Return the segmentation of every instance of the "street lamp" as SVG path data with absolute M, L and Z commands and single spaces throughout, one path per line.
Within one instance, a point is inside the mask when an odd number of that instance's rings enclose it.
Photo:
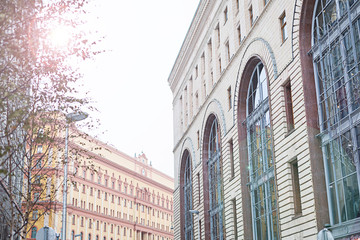
M 189 210 L 190 213 L 195 214 L 197 215 L 198 225 L 198 240 L 200 240 L 200 226 L 199 211 L 197 210 Z
M 73 122 L 80 121 L 86 119 L 88 116 L 88 114 L 83 112 L 74 112 L 66 115 L 66 123 L 65 144 L 65 153 L 64 174 L 64 179 L 63 202 L 63 206 L 62 227 L 62 240 L 66 240 L 66 228 L 67 208 L 67 173 L 68 153 L 68 148 L 69 128 L 69 124 Z

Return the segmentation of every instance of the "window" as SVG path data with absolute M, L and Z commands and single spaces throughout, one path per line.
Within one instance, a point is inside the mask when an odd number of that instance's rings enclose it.
M 224 15 L 224 23 L 225 25 L 228 19 L 228 8 L 226 7 L 223 13 Z
M 210 61 L 211 61 L 212 55 L 212 41 L 210 38 L 207 45 L 208 47 L 208 52 Z
M 196 65 L 195 70 L 195 80 L 198 76 L 198 65 Z
M 230 173 L 231 178 L 235 177 L 234 159 L 233 152 L 233 140 L 231 139 L 228 144 L 229 144 L 229 150 L 230 166 Z
M 31 238 L 35 239 L 36 237 L 37 232 L 37 228 L 36 227 L 32 227 L 31 234 Z
M 217 39 L 216 38 L 217 42 L 217 45 L 219 48 L 221 39 L 220 32 L 220 28 L 218 23 L 215 29 L 215 32 Z
M 237 12 L 239 9 L 239 0 L 235 0 L 236 8 Z
M 200 134 L 198 129 L 197 134 L 197 149 L 199 149 L 200 145 Z
M 201 58 L 201 70 L 203 76 L 205 73 L 205 53 L 202 53 Z
M 199 99 L 198 92 L 196 92 L 195 95 L 195 105 L 197 111 L 199 108 Z
M 84 225 L 84 219 L 85 218 L 81 217 L 81 224 L 80 224 L 82 228 Z
M 37 153 L 42 153 L 43 151 L 43 146 L 42 145 L 38 145 L 37 148 Z
M 286 16 L 285 12 L 284 12 L 279 19 L 280 19 L 281 34 L 282 38 L 282 42 L 283 42 L 287 39 L 288 35 L 287 34 L 286 23 L 287 25 L 286 20 Z
M 229 42 L 228 40 L 225 44 L 226 55 L 227 63 L 231 62 L 230 61 L 230 56 L 231 58 L 230 51 Z
M 352 5 L 359 1 L 340 1 L 330 0 L 325 2 L 321 1 L 316 1 L 313 27 L 312 52 L 316 85 L 320 128 L 320 136 L 323 155 L 328 204 L 329 208 L 330 224 L 342 227 L 345 223 L 348 228 L 356 228 L 353 221 L 348 221 L 359 217 L 359 184 L 360 169 L 356 159 L 359 159 L 360 135 L 360 126 L 357 121 L 359 117 L 360 95 L 359 70 L 360 45 L 359 32 L 360 20 L 352 17 L 356 10 Z M 322 44 L 331 40 L 333 44 Z M 341 26 L 336 21 L 341 18 Z
M 99 230 L 99 221 L 97 221 L 96 229 Z
M 32 220 L 37 220 L 38 218 L 38 210 L 34 210 L 32 214 Z
M 252 74 L 249 85 L 246 103 L 247 111 L 246 125 L 247 131 L 247 137 L 249 172 L 249 185 L 251 200 L 251 208 L 254 239 L 279 239 L 278 232 L 278 228 L 277 209 L 275 187 L 273 154 L 272 145 L 272 135 L 270 121 L 269 104 L 267 86 L 267 78 L 263 64 L 260 61 L 256 66 Z
M 228 90 L 227 88 L 228 102 L 228 109 L 230 110 L 232 107 L 232 97 L 231 90 L 231 86 L 229 86 Z
M 106 232 L 106 223 L 104 223 L 104 232 Z
M 292 183 L 293 196 L 294 202 L 294 212 L 295 216 L 301 215 L 302 211 L 301 203 L 300 186 L 298 168 L 298 164 L 297 159 L 290 164 L 291 165 Z
M 101 196 L 101 193 L 99 189 L 98 191 L 98 198 L 102 197 Z
M 72 224 L 75 225 L 75 215 L 72 215 Z
M 89 229 L 93 228 L 92 227 L 92 219 L 89 219 Z
M 254 21 L 253 10 L 252 5 L 251 5 L 248 11 L 249 11 L 250 25 L 251 26 L 253 26 Z
M 238 42 L 240 46 L 242 40 L 241 31 L 240 24 L 237 28 L 237 32 Z
M 197 177 L 198 187 L 198 205 L 200 205 L 201 199 L 200 184 L 201 184 L 200 181 L 200 173 L 197 173 Z
M 218 60 L 219 74 L 221 74 L 222 70 L 221 56 L 219 56 Z
M 88 240 L 91 240 L 91 234 L 89 232 L 88 236 Z
M 294 123 L 293 106 L 292 97 L 291 86 L 290 79 L 284 86 L 285 108 L 286 112 L 287 128 L 288 133 L 294 129 Z
M 236 204 L 236 200 L 235 198 L 231 200 L 232 206 L 233 218 L 234 234 L 234 239 L 236 240 L 238 239 L 237 226 L 237 217 Z
M 183 160 L 185 165 L 183 172 L 183 191 L 184 213 L 184 232 L 185 236 L 184 239 L 187 240 L 192 240 L 194 236 L 193 235 L 193 224 L 192 213 L 189 211 L 193 209 L 192 204 L 192 182 L 191 171 L 192 173 L 191 166 L 191 157 L 188 151 L 185 151 L 183 156 Z M 162 217 L 164 216 L 162 213 Z
M 219 125 L 217 119 L 214 115 L 211 115 L 210 119 L 207 121 L 211 121 L 208 143 L 207 153 L 208 155 L 207 165 L 208 163 L 209 193 L 209 201 L 210 205 L 209 208 L 210 222 L 211 230 L 210 228 L 211 239 L 225 239 L 224 214 L 224 201 L 222 185 L 222 172 L 221 153 L 220 144 L 221 142 Z

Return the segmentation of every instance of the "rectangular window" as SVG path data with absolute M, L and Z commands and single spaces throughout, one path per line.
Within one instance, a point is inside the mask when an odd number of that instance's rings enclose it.
M 197 149 L 199 149 L 200 145 L 200 134 L 198 129 L 197 134 Z
M 286 113 L 287 128 L 288 132 L 292 131 L 294 128 L 294 121 L 293 108 L 292 97 L 291 84 L 290 79 L 284 86 L 285 107 Z
M 291 163 L 292 182 L 293 193 L 294 205 L 294 210 L 295 216 L 300 215 L 302 212 L 301 202 L 300 187 L 299 177 L 298 168 L 298 164 L 297 160 Z
M 234 239 L 236 240 L 238 239 L 237 234 L 238 236 L 237 229 L 237 219 L 236 204 L 236 200 L 235 197 L 232 201 L 231 199 L 232 204 L 233 218 L 234 234 Z
M 220 38 L 221 40 L 220 32 L 220 28 L 218 23 L 215 29 L 215 33 L 217 37 L 217 45 L 219 48 L 220 44 Z
M 241 34 L 241 31 L 240 24 L 237 28 L 237 33 L 239 46 L 241 43 L 242 38 Z
M 230 51 L 229 42 L 228 40 L 225 44 L 226 53 L 227 63 L 231 62 L 230 61 L 230 56 L 231 58 Z
M 37 148 L 37 153 L 42 153 L 43 151 L 43 146 L 42 145 L 38 145 Z
M 201 58 L 201 70 L 203 76 L 205 73 L 205 55 L 206 54 L 202 53 Z
M 224 11 L 224 23 L 225 25 L 228 19 L 228 8 L 226 7 Z
M 195 105 L 197 111 L 199 108 L 199 99 L 198 92 L 196 92 L 195 95 Z
M 287 34 L 286 23 L 287 25 L 286 20 L 286 16 L 285 12 L 280 16 L 279 20 L 280 19 L 281 34 L 282 38 L 282 42 L 283 42 L 287 39 L 288 35 Z
M 200 173 L 197 173 L 197 177 L 198 187 L 198 203 L 199 205 L 201 200 L 200 187 Z
M 208 42 L 207 47 L 208 45 L 208 49 L 209 59 L 211 62 L 212 54 L 212 41 L 211 38 Z
M 230 164 L 231 170 L 230 168 L 231 172 L 231 177 L 232 179 L 235 175 L 234 161 L 233 152 L 233 141 L 232 138 L 229 142 L 229 150 Z
M 235 0 L 236 4 L 236 9 L 238 12 L 239 8 L 239 0 Z
M 253 14 L 253 9 L 251 5 L 249 9 L 248 11 L 249 11 L 250 25 L 253 26 L 254 19 Z
M 231 86 L 229 86 L 228 90 L 227 88 L 228 102 L 228 109 L 230 110 L 232 107 L 232 97 L 231 90 Z
M 219 74 L 221 74 L 222 70 L 221 59 L 220 55 L 218 59 L 219 69 Z
M 195 70 L 195 80 L 198 76 L 198 65 L 196 65 Z

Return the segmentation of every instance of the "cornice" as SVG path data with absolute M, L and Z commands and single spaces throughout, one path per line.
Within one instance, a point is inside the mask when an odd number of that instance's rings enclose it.
M 144 176 L 134 171 L 124 167 L 118 164 L 90 151 L 70 141 L 69 145 L 75 147 L 80 148 L 78 149 L 84 150 L 84 154 L 88 155 L 92 159 L 90 160 L 96 161 L 100 163 L 105 164 L 112 168 L 114 168 L 130 175 L 134 178 L 157 187 L 172 194 L 173 191 L 174 190 L 164 185 Z

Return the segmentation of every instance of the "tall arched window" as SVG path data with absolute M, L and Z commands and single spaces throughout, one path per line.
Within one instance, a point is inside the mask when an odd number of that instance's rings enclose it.
M 218 239 L 220 240 L 225 239 L 224 216 L 223 210 L 224 210 L 223 188 L 222 185 L 222 171 L 221 152 L 220 143 L 221 145 L 220 130 L 219 125 L 215 116 L 212 122 L 210 130 L 208 144 L 208 163 L 207 161 L 208 167 L 209 191 L 209 202 L 210 232 L 212 240 Z
M 256 66 L 251 77 L 248 89 L 247 100 L 247 116 L 246 120 L 247 132 L 248 156 L 249 160 L 249 182 L 251 201 L 252 222 L 254 239 L 278 239 L 278 227 L 277 204 L 274 175 L 274 166 L 272 144 L 272 136 L 270 123 L 269 104 L 266 72 L 263 65 L 260 61 Z
M 332 0 L 324 1 L 316 0 L 313 22 L 312 51 L 315 74 L 320 127 L 320 135 L 323 154 L 328 200 L 330 221 L 331 225 L 340 225 L 349 220 L 360 217 L 359 202 L 360 167 L 359 163 L 360 133 L 360 108 L 360 77 L 359 73 L 360 67 L 360 15 L 358 10 L 360 6 L 360 0 Z
M 192 187 L 191 166 L 191 159 L 190 155 L 188 151 L 185 151 L 183 158 L 185 161 L 185 168 L 183 172 L 183 190 L 184 212 L 184 230 L 185 240 L 192 240 L 194 236 L 193 235 L 193 218 L 192 213 L 189 211 L 192 210 Z
M 32 227 L 31 234 L 31 238 L 34 238 L 35 240 L 37 232 L 37 228 L 36 227 Z

